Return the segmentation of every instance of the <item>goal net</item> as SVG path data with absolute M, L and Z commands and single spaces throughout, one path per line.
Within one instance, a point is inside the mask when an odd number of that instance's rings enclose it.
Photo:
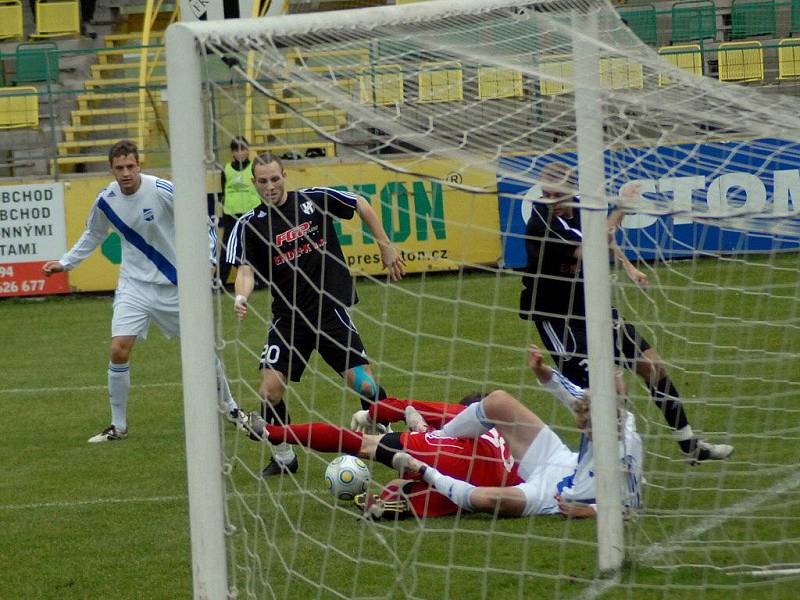
M 189 476 L 196 595 L 218 586 L 238 597 L 397 598 L 553 597 L 787 597 L 800 576 L 800 454 L 798 269 L 800 180 L 800 134 L 795 101 L 772 89 L 725 83 L 700 75 L 711 66 L 699 48 L 654 49 L 640 42 L 606 0 L 449 1 L 175 27 L 168 34 L 170 126 L 178 218 Z M 580 436 L 569 413 L 540 389 L 526 362 L 527 346 L 549 344 L 530 320 L 520 320 L 521 273 L 528 261 L 526 224 L 550 197 L 541 173 L 555 162 L 570 167 L 569 203 L 605 247 L 605 214 L 619 208 L 625 215 L 613 238 L 639 273 L 636 284 L 619 253 L 609 272 L 605 251 L 584 253 L 590 343 L 613 339 L 608 319 L 592 319 L 592 307 L 612 305 L 659 354 L 698 438 L 736 448 L 730 459 L 689 464 L 644 380 L 622 368 L 644 450 L 643 506 L 624 522 L 624 566 L 611 578 L 601 578 L 597 558 L 606 536 L 594 520 L 567 520 L 555 515 L 505 520 L 489 514 L 372 522 L 328 494 L 323 475 L 332 455 L 298 448 L 298 473 L 261 479 L 271 450 L 233 430 L 214 401 L 213 347 L 223 359 L 236 398 L 245 410 L 258 410 L 259 361 L 271 317 L 268 290 L 253 293 L 247 320 L 237 321 L 230 292 L 209 298 L 203 195 L 215 189 L 214 172 L 230 161 L 229 142 L 237 135 L 249 138 L 251 149 L 283 156 L 288 189 L 322 186 L 359 193 L 370 203 L 410 271 L 400 283 L 388 282 L 374 241 L 358 218 L 336 224 L 346 263 L 356 277 L 360 301 L 350 309 L 379 382 L 392 397 L 454 402 L 470 391 L 505 389 L 538 414 L 575 450 Z M 345 426 L 361 404 L 339 375 L 314 354 L 300 382 L 290 384 L 283 395 L 294 423 L 316 421 Z M 751 47 L 716 53 L 718 67 L 744 82 L 763 55 Z M 372 461 L 370 492 L 397 476 Z M 593 375 L 611 369 L 610 354 L 584 357 Z M 570 355 L 570 336 L 556 335 L 550 344 Z M 529 269 L 536 283 L 570 278 Z M 205 579 L 216 566 L 217 584 Z

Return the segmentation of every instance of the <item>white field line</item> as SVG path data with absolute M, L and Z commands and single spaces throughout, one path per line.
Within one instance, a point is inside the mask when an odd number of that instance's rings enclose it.
M 133 498 L 102 498 L 78 501 L 61 501 L 20 504 L 0 504 L 0 511 L 18 511 L 56 508 L 60 509 L 79 508 L 89 506 L 122 504 L 188 502 L 188 495 L 174 495 L 172 496 L 157 496 Z M 289 497 L 306 495 L 310 492 L 294 491 L 271 494 L 272 496 Z M 236 497 L 254 498 L 265 494 L 248 493 L 229 495 L 229 499 Z
M 681 543 L 698 538 L 705 533 L 722 525 L 728 521 L 740 515 L 750 513 L 759 506 L 773 497 L 790 491 L 800 486 L 800 472 L 796 472 L 764 491 L 736 504 L 720 509 L 717 515 L 703 520 L 700 524 L 689 527 L 661 543 L 656 543 L 642 553 L 637 560 L 643 563 L 652 563 L 667 553 L 680 549 Z M 582 600 L 590 600 L 598 597 L 617 584 L 618 578 L 595 580 L 591 586 L 583 591 L 578 597 Z M 758 572 L 763 575 L 768 572 Z
M 788 568 L 772 569 L 766 568 L 761 570 L 735 571 L 725 572 L 729 575 L 740 575 L 742 574 L 752 576 L 760 576 L 764 577 L 786 575 L 795 575 L 800 574 L 800 568 Z
M 100 385 L 75 386 L 61 387 L 27 388 L 0 388 L 0 394 L 44 393 L 61 392 L 107 390 L 107 383 Z M 162 382 L 164 383 L 141 384 L 135 384 L 131 385 L 131 389 L 161 388 L 159 387 L 177 387 L 181 385 L 181 382 Z
M 18 388 L 4 388 L 0 387 L 0 395 L 7 394 L 18 394 L 29 393 L 33 394 L 66 392 L 77 391 L 99 391 L 107 389 L 107 383 L 93 385 L 54 387 L 44 387 L 34 388 L 30 387 Z M 179 387 L 183 383 L 179 381 L 166 382 L 143 384 L 132 384 L 131 389 L 141 389 L 167 387 Z M 466 370 L 462 371 L 432 371 L 423 374 L 442 377 L 448 375 L 465 376 L 475 375 L 475 371 Z M 520 371 L 522 367 L 512 366 L 493 368 L 491 372 L 503 372 Z

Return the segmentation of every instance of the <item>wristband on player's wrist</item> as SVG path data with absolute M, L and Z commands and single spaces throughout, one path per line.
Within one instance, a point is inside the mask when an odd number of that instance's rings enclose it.
M 237 304 L 241 303 L 245 303 L 247 302 L 247 298 L 243 295 L 238 293 L 235 297 L 235 303 Z

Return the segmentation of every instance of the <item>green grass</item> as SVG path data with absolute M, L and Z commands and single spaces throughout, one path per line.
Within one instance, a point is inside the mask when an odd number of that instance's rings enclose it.
M 573 598 L 795 598 L 799 576 L 761 578 L 725 572 L 749 565 L 800 564 L 800 435 L 797 255 L 728 264 L 712 261 L 680 262 L 649 272 L 655 288 L 645 295 L 625 287 L 615 300 L 623 314 L 638 324 L 667 360 L 695 428 L 737 445 L 733 461 L 690 468 L 681 460 L 646 392 L 630 377 L 633 402 L 647 447 L 645 511 L 626 528 L 629 561 L 616 584 L 597 578 L 594 522 L 546 517 L 498 521 L 484 515 L 378 524 L 365 523 L 346 505 L 336 505 L 324 490 L 323 473 L 329 457 L 302 452 L 298 476 L 263 482 L 254 476 L 268 459 L 268 451 L 225 426 L 224 435 L 228 475 L 229 572 L 242 598 Z M 7 300 L 0 303 L 1 425 L 0 534 L 0 598 L 178 598 L 192 595 L 178 342 L 165 340 L 156 329 L 134 350 L 129 418 L 132 435 L 122 444 L 88 445 L 86 439 L 109 422 L 105 386 L 111 297 L 65 297 L 37 301 Z M 368 281 L 359 281 L 360 304 L 352 311 L 383 384 L 393 395 L 450 401 L 471 390 L 503 387 L 520 397 L 574 444 L 576 437 L 562 409 L 538 391 L 524 365 L 526 344 L 537 341 L 533 327 L 515 316 L 519 277 L 473 272 L 464 276 L 416 276 L 390 288 Z M 322 419 L 345 425 L 358 403 L 323 361 L 314 360 L 301 383 L 291 385 L 287 398 L 294 422 Z M 230 298 L 222 298 L 220 309 L 227 342 L 222 351 L 236 395 L 249 410 L 255 408 L 256 360 L 266 332 L 254 314 L 241 327 L 233 320 Z M 373 478 L 386 482 L 393 474 L 381 465 L 372 465 Z M 267 318 L 267 295 L 258 292 L 253 305 Z M 687 285 L 688 279 L 708 283 L 706 290 Z

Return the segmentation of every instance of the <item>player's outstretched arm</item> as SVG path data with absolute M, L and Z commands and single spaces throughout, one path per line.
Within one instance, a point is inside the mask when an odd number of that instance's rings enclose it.
M 558 371 L 544 364 L 542 352 L 537 346 L 532 344 L 529 348 L 528 355 L 528 364 L 536 375 L 541 387 L 549 392 L 554 396 L 575 416 L 584 415 L 587 410 L 585 401 L 586 395 L 583 389 L 570 381 Z
M 607 220 L 609 250 L 615 258 L 623 267 L 629 278 L 639 287 L 646 288 L 649 284 L 649 280 L 648 276 L 633 265 L 624 252 L 617 244 L 615 236 L 616 231 L 620 226 L 625 214 L 623 210 L 616 210 L 611 213 Z M 637 197 L 639 193 L 637 189 L 628 193 L 628 199 L 632 198 L 631 193 Z
M 234 311 L 239 319 L 243 319 L 247 316 L 248 310 L 248 299 L 254 289 L 255 281 L 253 270 L 249 265 L 240 265 L 237 271 L 237 275 L 235 281 L 235 294 Z
M 399 281 L 405 274 L 405 262 L 403 258 L 392 243 L 391 243 L 374 210 L 371 206 L 364 198 L 359 196 L 357 203 L 356 210 L 363 222 L 366 224 L 379 247 L 383 266 L 388 270 L 389 276 L 391 281 Z
M 553 369 L 544 363 L 544 359 L 542 351 L 536 345 L 532 344 L 528 347 L 528 364 L 536 376 L 540 384 L 546 384 L 552 379 L 553 373 Z
M 42 271 L 45 276 L 49 276 L 53 274 L 71 270 L 79 264 L 93 252 L 107 237 L 110 225 L 106 217 L 95 205 L 92 209 L 87 220 L 87 228 L 67 253 L 60 260 L 46 262 L 42 267 Z
M 595 518 L 597 513 L 594 505 L 568 501 L 563 499 L 560 495 L 556 495 L 555 497 L 558 503 L 560 513 L 567 518 L 579 519 L 577 518 Z

